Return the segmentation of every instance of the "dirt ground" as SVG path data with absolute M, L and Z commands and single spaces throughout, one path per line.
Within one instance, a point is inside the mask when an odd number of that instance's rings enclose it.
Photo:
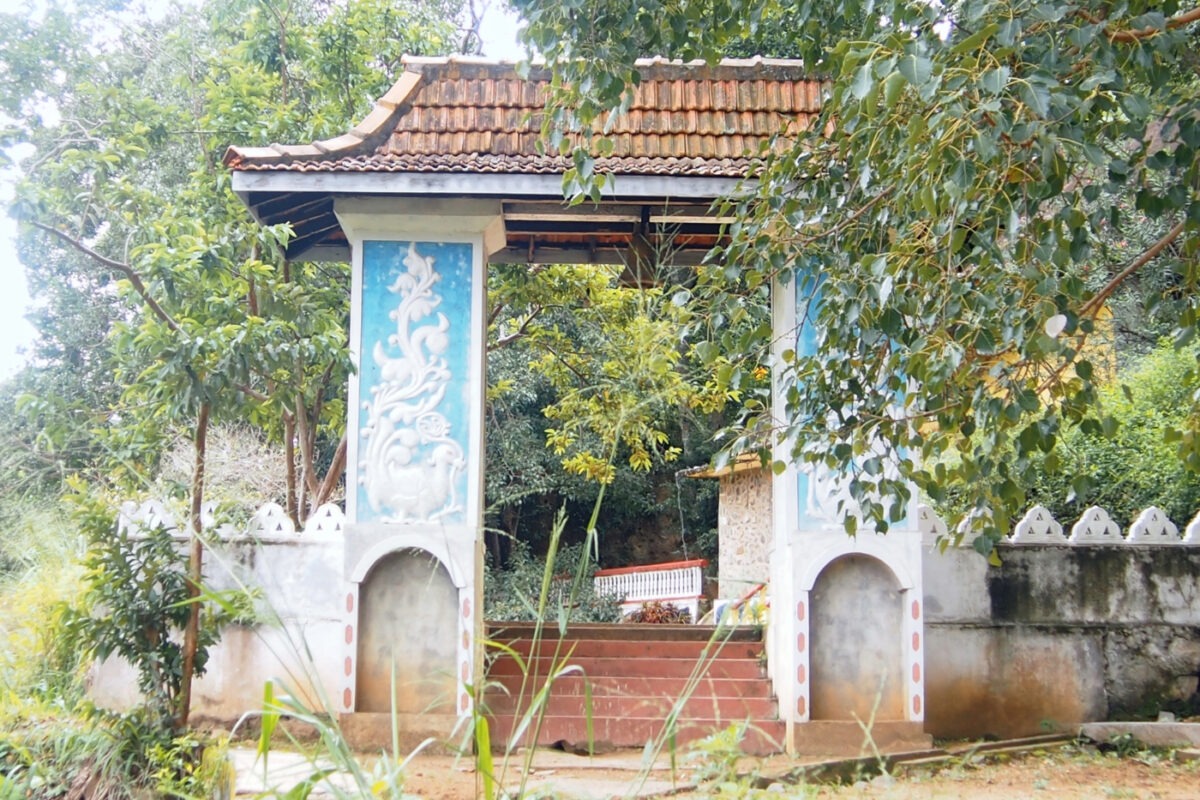
M 1024 798 L 1067 800 L 1094 800 L 1106 798 L 1137 798 L 1141 800 L 1194 800 L 1200 797 L 1200 764 L 1176 762 L 1166 753 L 1142 754 L 1122 758 L 1086 751 L 1071 750 L 1052 753 L 1035 754 L 977 764 L 959 764 L 936 772 L 916 771 L 909 775 L 877 778 L 869 783 L 845 787 L 822 787 L 808 797 L 851 798 L 875 798 L 897 800 L 968 798 L 984 800 L 1018 800 Z
M 756 789 L 746 785 L 745 792 L 711 785 L 694 788 L 687 771 L 680 771 L 673 782 L 668 768 L 652 770 L 638 789 L 638 753 L 592 760 L 558 753 L 539 753 L 525 789 L 532 796 L 577 800 L 635 796 L 691 798 L 726 797 L 871 798 L 894 800 L 977 798 L 984 800 L 1103 800 L 1107 798 L 1135 798 L 1139 800 L 1195 800 L 1200 797 L 1200 761 L 1182 762 L 1166 751 L 1142 752 L 1120 757 L 1088 748 L 1072 746 L 1016 756 L 962 757 L 941 768 L 896 768 L 895 773 L 841 786 L 781 783 L 770 784 L 770 778 L 787 774 L 796 764 L 778 757 L 761 762 L 745 762 L 739 768 L 754 771 L 762 777 Z M 427 757 L 410 764 L 405 791 L 427 800 L 472 800 L 479 796 L 475 772 L 469 763 L 444 757 Z M 512 788 L 518 782 L 519 769 L 513 766 L 504 784 Z

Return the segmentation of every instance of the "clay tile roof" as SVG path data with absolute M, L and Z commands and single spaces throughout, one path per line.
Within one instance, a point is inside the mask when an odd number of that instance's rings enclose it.
M 362 122 L 344 136 L 307 145 L 229 148 L 224 162 L 236 171 L 495 173 L 535 174 L 564 172 L 569 165 L 561 156 L 539 154 L 538 145 L 549 76 L 544 68 L 532 67 L 528 80 L 518 77 L 513 64 L 466 57 L 418 58 L 405 58 L 405 73 Z M 742 177 L 777 133 L 786 136 L 807 128 L 819 110 L 821 83 L 806 77 L 799 62 L 756 58 L 748 60 L 724 60 L 715 65 L 648 60 L 637 62 L 641 79 L 627 113 L 620 116 L 611 130 L 612 154 L 596 160 L 596 170 L 618 174 Z

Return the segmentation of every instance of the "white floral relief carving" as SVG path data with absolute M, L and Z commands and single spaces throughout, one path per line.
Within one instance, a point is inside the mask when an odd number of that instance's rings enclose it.
M 412 243 L 403 261 L 405 269 L 387 289 L 401 298 L 398 306 L 389 315 L 397 327 L 386 343 L 375 341 L 372 357 L 380 369 L 380 381 L 370 388 L 371 398 L 363 402 L 365 422 L 360 432 L 366 443 L 359 464 L 359 483 L 365 488 L 367 503 L 383 522 L 432 522 L 463 510 L 456 488 L 467 463 L 461 445 L 451 437 L 451 423 L 438 409 L 452 376 L 444 355 L 449 346 L 450 321 L 436 310 L 443 298 L 433 290 L 440 277 L 433 268 L 433 259 L 421 256 Z M 389 355 L 389 350 L 400 352 L 396 357 Z
M 824 523 L 826 527 L 841 528 L 843 515 L 861 517 L 861 508 L 851 495 L 849 489 L 850 478 L 844 474 L 830 469 L 822 463 L 807 469 L 807 489 L 804 501 L 804 515 L 810 521 Z

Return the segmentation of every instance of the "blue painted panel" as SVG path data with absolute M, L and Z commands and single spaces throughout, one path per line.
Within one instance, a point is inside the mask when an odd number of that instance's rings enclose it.
M 794 279 L 791 289 L 795 293 L 796 315 L 796 339 L 794 345 L 797 356 L 809 356 L 816 353 L 816 331 L 813 323 L 818 311 L 820 299 L 819 289 L 814 291 L 810 282 Z M 797 520 L 801 528 L 822 523 L 828 521 L 811 514 L 810 484 L 813 479 L 806 470 L 797 470 L 797 493 L 798 507 Z
M 840 517 L 835 509 L 838 497 L 845 499 L 850 507 L 854 507 L 848 493 L 837 485 L 841 476 L 837 474 L 815 475 L 807 470 L 797 470 L 798 526 L 813 528 L 827 527 L 838 522 Z M 797 328 L 795 334 L 795 350 L 798 356 L 815 356 L 817 349 L 817 334 L 815 322 L 822 299 L 822 290 L 820 280 L 815 285 L 810 281 L 794 280 L 792 289 L 795 293 Z M 908 523 L 907 516 L 892 525 L 897 529 L 903 529 Z M 903 392 L 897 392 L 897 404 L 903 404 Z
M 472 375 L 470 352 L 472 332 L 472 244 L 452 242 L 366 241 L 363 246 L 360 353 L 359 463 L 349 471 L 356 477 L 358 521 L 459 523 L 465 520 L 472 384 L 482 377 Z

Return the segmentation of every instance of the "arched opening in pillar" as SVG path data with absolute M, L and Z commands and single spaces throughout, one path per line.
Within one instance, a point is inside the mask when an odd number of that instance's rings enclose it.
M 900 585 L 890 569 L 878 559 L 860 554 L 850 554 L 831 561 L 818 576 L 811 594 L 810 660 L 811 680 L 811 719 L 816 720 L 859 720 L 894 721 L 905 719 L 902 596 Z
M 360 588 L 359 636 L 357 667 L 357 710 L 362 712 L 451 713 L 455 711 L 459 592 L 446 568 L 429 552 L 411 548 L 393 552 L 380 558 L 369 570 Z

